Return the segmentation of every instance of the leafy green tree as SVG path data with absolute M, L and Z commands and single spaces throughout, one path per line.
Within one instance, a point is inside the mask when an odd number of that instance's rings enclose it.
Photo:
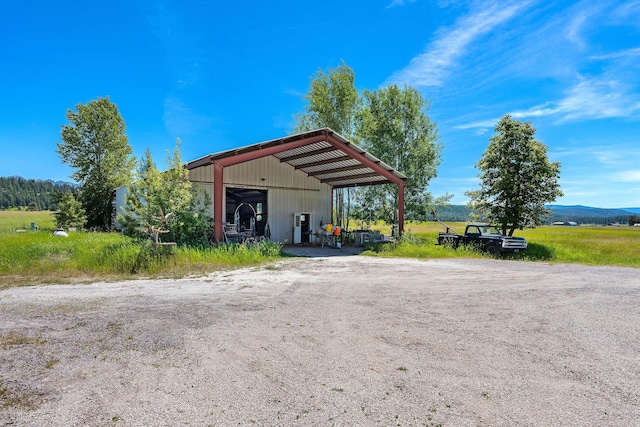
M 359 108 L 359 96 L 355 86 L 355 72 L 343 61 L 341 65 L 335 68 L 330 68 L 326 73 L 320 69 L 310 82 L 310 88 L 305 98 L 308 103 L 303 114 L 296 116 L 296 124 L 294 132 L 299 133 L 319 128 L 328 127 L 349 139 L 354 139 L 354 120 Z M 344 226 L 345 205 L 347 218 L 350 214 L 350 210 L 352 190 L 335 189 L 337 225 Z
M 405 187 L 405 210 L 407 218 L 419 220 L 427 220 L 427 213 L 435 202 L 427 188 L 430 180 L 436 176 L 442 147 L 438 140 L 437 126 L 427 115 L 430 105 L 415 88 L 405 86 L 402 90 L 394 85 L 373 91 L 364 90 L 364 105 L 357 118 L 357 133 L 360 145 L 369 152 L 408 177 Z M 397 186 L 392 185 L 366 187 L 357 193 L 360 212 L 372 214 L 389 222 L 395 222 L 398 205 Z
M 355 72 L 343 61 L 341 65 L 335 68 L 331 68 L 326 72 L 319 70 L 310 82 L 310 88 L 304 99 L 309 103 L 305 108 L 305 112 L 296 116 L 296 124 L 294 132 L 299 133 L 324 127 L 328 127 L 349 139 L 354 136 L 354 119 L 358 111 L 359 99 L 358 93 L 355 87 Z
M 76 111 L 68 110 L 66 116 L 70 124 L 63 126 L 61 134 L 62 142 L 57 143 L 57 152 L 63 162 L 76 169 L 71 176 L 82 186 L 81 201 L 87 215 L 87 227 L 106 230 L 112 227 L 112 203 L 115 189 L 130 183 L 135 163 L 131 147 L 125 134 L 125 123 L 116 106 L 107 97 L 89 101 L 86 105 L 80 104 L 76 105 Z
M 401 90 L 395 85 L 376 91 L 365 91 L 361 97 L 355 87 L 355 72 L 344 63 L 323 73 L 321 69 L 312 80 L 309 91 L 305 98 L 308 102 L 304 113 L 296 117 L 295 133 L 322 127 L 329 127 L 368 150 L 374 155 L 409 176 L 405 191 L 406 213 L 409 218 L 426 219 L 427 206 L 436 203 L 427 190 L 429 180 L 435 176 L 441 150 L 435 123 L 431 122 L 427 114 L 429 105 L 415 89 L 407 87 Z M 397 185 L 365 187 L 356 189 L 355 217 L 366 220 L 385 219 L 388 223 L 395 220 L 397 209 Z M 338 216 L 338 224 L 342 225 L 343 206 L 347 207 L 347 218 L 352 204 L 352 189 L 346 192 L 346 204 L 340 189 L 336 193 L 336 209 Z
M 74 227 L 83 228 L 86 222 L 86 217 L 85 212 L 80 202 L 76 198 L 70 190 L 66 192 L 55 196 L 55 202 L 57 203 L 58 211 L 54 213 L 57 227 L 65 228 Z
M 204 206 L 211 205 L 205 193 L 199 193 L 194 185 L 189 180 L 189 171 L 184 168 L 180 153 L 180 141 L 166 162 L 171 166 L 164 172 L 160 172 L 153 161 L 150 151 L 146 151 L 145 156 L 140 162 L 136 182 L 128 187 L 125 210 L 118 215 L 118 223 L 123 227 L 125 234 L 138 237 L 147 235 L 151 226 L 171 232 L 165 239 L 171 239 L 180 245 L 206 245 L 211 231 L 209 217 L 204 210 Z
M 530 225 L 539 225 L 543 217 L 550 213 L 545 204 L 551 203 L 562 194 L 559 184 L 560 162 L 550 162 L 547 155 L 547 147 L 534 138 L 535 128 L 528 121 L 523 123 L 506 114 L 498 123 L 495 129 L 496 135 L 491 138 L 488 147 L 475 167 L 479 169 L 480 189 L 464 193 L 470 198 L 470 208 L 475 210 L 481 218 L 501 226 L 503 234 L 513 235 L 514 231 Z

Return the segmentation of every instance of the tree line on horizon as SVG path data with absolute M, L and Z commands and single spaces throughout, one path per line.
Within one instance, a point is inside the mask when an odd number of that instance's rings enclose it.
M 52 180 L 41 180 L 12 176 L 10 177 L 0 177 L 0 210 L 14 209 L 37 210 L 48 210 L 53 211 L 57 210 L 60 197 L 67 192 L 76 193 L 78 188 L 76 184 L 65 182 L 56 182 Z M 579 224 L 585 224 L 606 225 L 611 223 L 630 224 L 640 223 L 640 215 L 611 215 L 608 210 L 601 210 L 587 209 L 583 214 L 579 213 L 565 214 L 560 210 L 551 209 L 551 214 L 542 222 L 546 223 L 561 222 L 575 222 Z M 467 222 L 471 220 L 473 212 L 467 205 L 445 205 L 437 208 L 437 217 L 444 222 Z
M 640 223 L 640 215 L 627 214 L 613 215 L 610 209 L 586 209 L 569 214 L 564 213 L 562 210 L 557 210 L 551 207 L 549 215 L 541 219 L 541 224 L 551 224 L 559 222 L 567 223 L 572 222 L 580 224 L 606 225 L 614 223 L 619 224 L 627 224 L 632 225 L 636 223 Z M 474 216 L 474 211 L 466 205 L 448 205 L 437 208 L 437 218 L 444 222 L 470 222 Z
M 0 177 L 0 210 L 6 210 L 16 208 L 23 208 L 33 210 L 56 210 L 58 206 L 57 202 L 59 195 L 69 192 L 74 193 L 77 191 L 77 186 L 72 183 L 60 183 L 49 180 L 41 180 L 31 179 L 15 176 L 9 177 Z

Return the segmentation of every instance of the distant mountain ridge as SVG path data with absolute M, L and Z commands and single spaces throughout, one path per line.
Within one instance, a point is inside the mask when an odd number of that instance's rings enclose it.
M 549 205 L 550 209 L 552 210 L 551 219 L 552 222 L 574 222 L 580 224 L 591 224 L 604 225 L 614 223 L 624 224 L 629 222 L 630 217 L 640 213 L 640 208 L 613 209 L 597 208 L 579 205 L 570 206 L 556 205 Z
M 601 208 L 578 205 L 547 205 L 551 212 L 548 222 L 574 222 L 584 224 L 598 224 L 621 223 L 627 223 L 630 216 L 636 215 L 640 215 L 640 208 Z M 438 218 L 443 221 L 458 222 L 465 222 L 470 220 L 471 211 L 464 205 L 452 205 L 437 209 Z
M 562 215 L 578 215 L 582 216 L 584 215 L 589 216 L 593 215 L 598 217 L 607 216 L 627 216 L 640 213 L 640 208 L 599 208 L 580 205 L 548 205 L 555 212 Z
M 640 208 L 621 208 L 622 210 L 634 213 L 635 214 L 640 214 Z
M 50 183 L 56 186 L 64 186 L 66 185 L 75 187 L 79 187 L 79 184 L 73 182 L 57 180 L 47 179 L 35 179 L 25 178 L 21 176 L 15 175 L 14 176 L 6 177 L 0 177 L 1 178 L 10 178 L 18 180 L 34 181 L 39 182 L 43 182 Z

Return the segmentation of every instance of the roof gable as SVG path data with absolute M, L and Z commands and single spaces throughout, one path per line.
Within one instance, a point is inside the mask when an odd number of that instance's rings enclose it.
M 187 169 L 194 169 L 201 166 L 216 163 L 223 167 L 227 167 L 263 157 L 273 156 L 314 178 L 335 188 L 340 188 L 393 183 L 397 184 L 406 181 L 407 177 L 382 161 L 335 132 L 328 128 L 316 130 L 247 146 L 208 155 L 187 164 Z

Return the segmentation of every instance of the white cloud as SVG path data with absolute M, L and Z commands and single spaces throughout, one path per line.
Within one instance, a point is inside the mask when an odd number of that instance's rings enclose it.
M 588 17 L 584 12 L 573 18 L 567 27 L 566 31 L 566 35 L 567 39 L 573 42 L 582 48 L 585 44 L 580 35 L 581 29 Z
M 499 2 L 488 4 L 483 1 L 481 10 L 461 18 L 453 27 L 439 30 L 440 37 L 431 42 L 423 53 L 411 59 L 408 66 L 396 72 L 386 80 L 385 85 L 394 83 L 399 84 L 405 83 L 411 86 L 418 87 L 438 86 L 442 85 L 451 68 L 456 66 L 456 62 L 463 56 L 469 46 L 477 39 L 513 17 L 532 1 L 528 0 L 509 5 Z
M 388 6 L 387 4 L 387 8 L 392 8 L 398 6 L 403 6 L 405 2 L 404 0 L 393 0 Z M 413 3 L 417 0 L 407 0 L 411 3 Z
M 454 128 L 459 129 L 481 129 L 494 128 L 500 119 L 496 118 L 494 119 L 490 119 L 472 122 L 462 125 L 454 126 Z
M 624 23 L 629 23 L 638 26 L 640 23 L 638 17 L 640 14 L 640 0 L 633 1 L 627 1 L 622 4 L 614 9 L 610 17 L 617 23 L 621 22 Z
M 632 118 L 637 116 L 640 111 L 640 95 L 633 93 L 620 81 L 597 77 L 590 79 L 582 79 L 568 90 L 564 98 L 554 102 L 549 102 L 526 109 L 513 111 L 509 113 L 514 119 L 525 120 L 536 117 L 551 117 L 560 122 L 610 118 Z M 484 129 L 493 128 L 500 118 L 482 120 L 456 126 L 457 129 Z
M 600 60 L 621 59 L 625 59 L 637 57 L 640 57 L 640 47 L 638 48 L 633 48 L 619 51 L 608 54 L 596 56 L 593 56 L 589 59 L 596 60 Z
M 304 98 L 307 94 L 307 93 L 302 91 L 298 89 L 292 88 L 285 88 L 284 91 L 285 94 L 293 96 L 300 99 Z
M 549 114 L 558 114 L 561 120 L 592 119 L 619 117 L 632 117 L 640 111 L 640 98 L 636 95 L 627 94 L 625 85 L 616 80 L 609 80 L 605 78 L 596 78 L 588 80 L 583 80 L 570 89 L 566 97 L 559 101 L 555 109 L 550 109 Z
M 612 178 L 614 181 L 621 182 L 640 182 L 640 169 L 635 169 L 637 170 L 632 170 L 622 171 L 615 174 Z
M 640 148 L 634 140 L 626 143 L 601 145 L 591 146 L 587 143 L 569 148 L 557 148 L 553 153 L 554 157 L 577 158 L 584 159 L 585 163 L 591 164 L 591 159 L 598 163 L 598 170 L 615 170 L 619 171 L 637 163 L 635 159 L 640 158 Z M 592 169 L 589 174 L 593 176 L 594 172 Z

